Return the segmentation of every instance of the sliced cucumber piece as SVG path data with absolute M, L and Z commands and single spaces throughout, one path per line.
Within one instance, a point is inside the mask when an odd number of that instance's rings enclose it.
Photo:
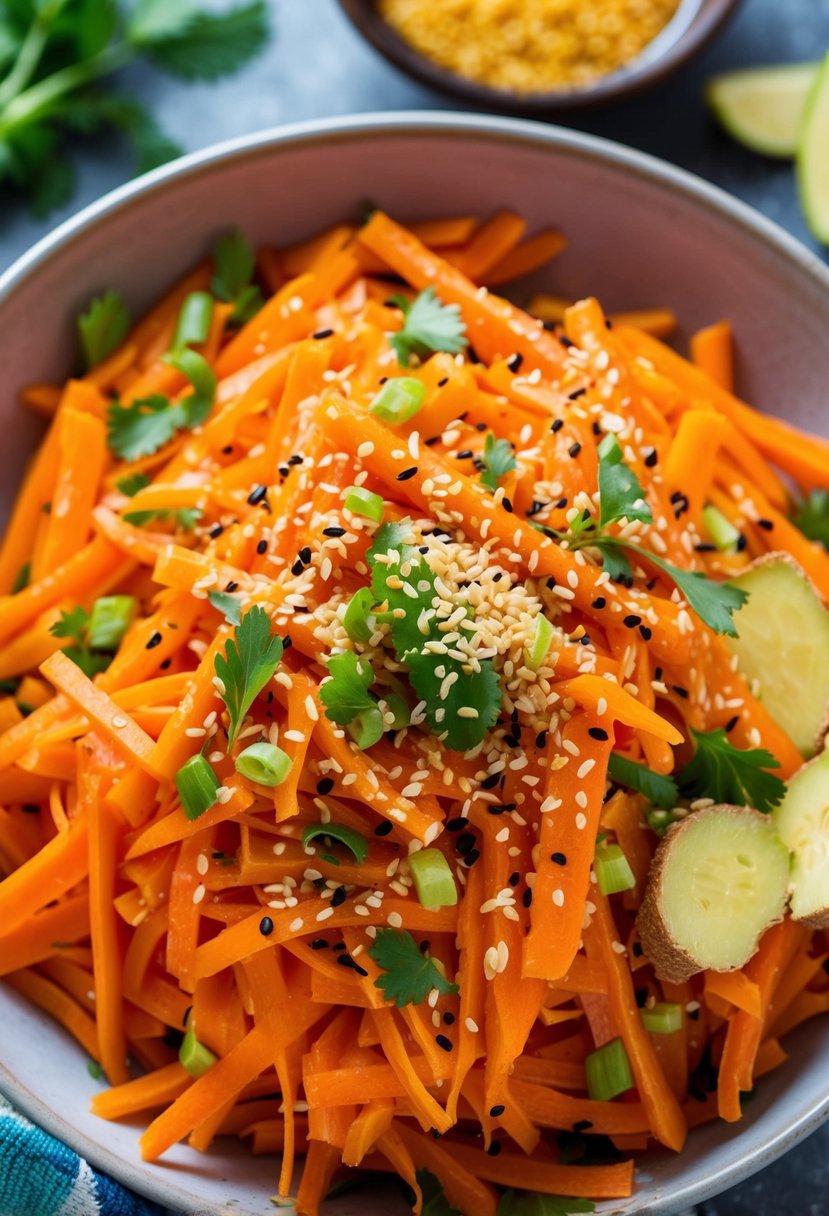
M 808 578 L 788 555 L 774 552 L 759 560 L 733 581 L 734 585 L 749 593 L 748 601 L 732 616 L 738 636 L 725 639 L 737 658 L 739 669 L 749 682 L 757 681 L 760 697 L 771 716 L 787 733 L 805 757 L 813 755 L 818 745 L 829 701 L 829 614 Z
M 806 63 L 744 69 L 724 73 L 709 80 L 705 91 L 706 101 L 724 129 L 738 141 L 753 150 L 769 156 L 791 158 L 796 154 L 808 95 L 817 75 L 820 64 Z
M 825 751 L 796 773 L 789 783 L 785 797 L 773 812 L 774 824 L 782 840 L 792 853 L 791 890 L 791 911 L 794 918 L 814 928 L 829 928 L 829 751 Z
M 829 244 L 829 142 L 829 52 L 823 62 L 808 95 L 797 151 L 797 176 L 802 207 L 809 226 L 817 238 L 824 243 Z
M 727 971 L 742 967 L 754 953 L 763 930 L 784 916 L 789 872 L 789 855 L 770 818 L 746 807 L 717 805 L 695 812 L 670 829 L 657 849 L 637 922 L 641 942 L 659 977 L 678 984 L 701 970 Z

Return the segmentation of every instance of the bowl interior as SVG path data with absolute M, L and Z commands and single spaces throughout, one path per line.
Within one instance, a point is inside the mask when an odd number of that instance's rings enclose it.
M 518 300 L 542 285 L 560 295 L 597 294 L 609 309 L 668 305 L 681 317 L 683 334 L 725 316 L 734 323 L 740 390 L 754 404 L 813 430 L 827 432 L 825 385 L 829 380 L 829 276 L 816 259 L 773 227 L 700 182 L 641 156 L 585 137 L 519 122 L 410 115 L 319 124 L 258 137 L 225 154 L 208 151 L 123 190 L 71 223 L 0 279 L 0 412 L 6 440 L 0 449 L 0 520 L 9 504 L 39 425 L 16 405 L 17 390 L 32 380 L 62 380 L 73 360 L 73 318 L 91 295 L 111 286 L 120 290 L 137 313 L 200 256 L 221 232 L 238 223 L 252 240 L 284 245 L 352 214 L 367 197 L 402 218 L 514 208 L 526 215 L 531 231 L 554 223 L 566 231 L 570 245 L 551 267 L 513 291 Z M 272 1213 L 274 1164 L 220 1147 L 205 1159 L 179 1146 L 159 1167 L 140 1163 L 137 1127 L 103 1124 L 87 1113 L 87 1096 L 93 1089 L 82 1052 L 46 1019 L 26 1008 L 14 993 L 0 986 L 0 1089 L 100 1166 L 162 1202 L 201 1212 Z M 815 1024 L 792 1037 L 790 1062 L 762 1083 L 742 1125 L 708 1127 L 694 1133 L 682 1157 L 654 1154 L 643 1162 L 635 1197 L 599 1210 L 663 1216 L 732 1184 L 802 1137 L 829 1113 L 829 1032 Z M 333 1216 L 393 1216 L 395 1200 L 345 1197 L 329 1207 Z

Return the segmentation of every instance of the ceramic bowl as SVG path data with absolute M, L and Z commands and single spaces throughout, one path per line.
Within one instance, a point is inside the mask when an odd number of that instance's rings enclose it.
M 681 0 L 674 15 L 665 27 L 631 62 L 581 88 L 568 87 L 523 94 L 507 89 L 488 86 L 439 66 L 414 48 L 379 15 L 376 0 L 340 0 L 341 6 L 356 28 L 378 52 L 399 68 L 428 86 L 456 96 L 477 109 L 526 114 L 547 115 L 605 104 L 644 89 L 668 75 L 704 46 L 737 7 L 739 0 Z
M 401 218 L 493 211 L 507 205 L 525 214 L 531 231 L 554 222 L 570 237 L 568 249 L 550 268 L 514 288 L 517 299 L 542 286 L 564 296 L 598 293 L 610 310 L 662 304 L 677 311 L 685 333 L 725 316 L 734 324 L 740 392 L 759 407 L 828 434 L 825 387 L 829 380 L 829 271 L 815 257 L 765 219 L 701 181 L 640 154 L 585 136 L 516 120 L 403 113 L 334 120 L 278 129 L 198 153 L 119 189 L 66 223 L 0 277 L 0 424 L 0 520 L 38 435 L 38 422 L 15 402 L 18 390 L 30 380 L 62 380 L 72 365 L 74 317 L 94 292 L 117 287 L 138 313 L 232 225 L 240 225 L 252 240 L 286 245 L 353 214 L 367 197 Z M 272 1216 L 276 1171 L 273 1161 L 252 1157 L 222 1141 L 205 1157 L 180 1145 L 155 1166 L 140 1163 L 137 1127 L 100 1122 L 87 1112 L 94 1087 L 79 1047 L 0 984 L 0 1089 L 23 1111 L 122 1182 L 170 1207 L 211 1216 Z M 788 1039 L 789 1062 L 763 1080 L 742 1124 L 709 1126 L 693 1133 L 682 1156 L 654 1153 L 642 1160 L 633 1198 L 599 1206 L 602 1213 L 668 1216 L 740 1180 L 792 1146 L 829 1115 L 829 1029 L 825 1022 L 808 1025 Z M 405 1216 L 399 1197 L 369 1195 L 346 1196 L 328 1206 L 331 1216 Z

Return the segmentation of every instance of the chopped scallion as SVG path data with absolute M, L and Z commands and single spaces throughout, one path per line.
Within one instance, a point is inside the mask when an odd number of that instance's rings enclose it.
M 292 763 L 291 758 L 279 747 L 267 742 L 257 742 L 244 749 L 237 757 L 235 761 L 236 770 L 243 776 L 259 784 L 271 787 L 281 784 L 288 776 Z
M 361 750 L 366 750 L 379 741 L 385 730 L 382 713 L 378 707 L 373 707 L 359 712 L 346 727 L 351 737 Z
M 437 908 L 456 905 L 458 901 L 457 888 L 450 868 L 442 852 L 435 848 L 428 848 L 413 853 L 409 858 L 410 869 L 421 905 L 425 908 Z
M 622 1039 L 616 1038 L 586 1056 L 584 1063 L 589 1097 L 597 1101 L 608 1101 L 632 1088 L 634 1083 L 629 1061 Z
M 387 380 L 370 405 L 370 413 L 394 425 L 404 423 L 416 415 L 423 405 L 426 391 L 425 385 L 419 380 L 412 377 L 395 377 Z
M 187 819 L 195 820 L 216 803 L 216 792 L 221 785 L 215 772 L 204 756 L 199 753 L 190 758 L 178 771 L 175 780 L 181 803 Z
M 181 307 L 170 350 L 175 353 L 191 345 L 202 343 L 206 340 L 209 333 L 213 310 L 213 298 L 208 292 L 196 291 L 186 296 Z
M 369 642 L 373 631 L 369 620 L 371 610 L 374 605 L 374 597 L 370 587 L 363 587 L 354 594 L 348 604 L 343 619 L 343 625 L 351 641 Z
M 195 1028 L 191 1018 L 179 1050 L 179 1061 L 188 1073 L 195 1078 L 203 1076 L 217 1061 L 217 1056 L 196 1039 Z
M 670 1034 L 674 1033 L 682 1028 L 683 1020 L 682 1008 L 679 1004 L 664 1002 L 657 1002 L 653 1007 L 641 1009 L 641 1019 L 646 1030 L 652 1034 Z
M 636 878 L 623 851 L 619 845 L 614 843 L 600 843 L 596 850 L 594 866 L 600 891 L 605 895 L 609 895 L 634 888 L 636 884 Z
M 740 539 L 740 534 L 738 530 L 724 514 L 716 506 L 708 505 L 703 508 L 701 514 L 704 525 L 712 541 L 720 551 L 726 551 L 734 548 Z
M 554 633 L 554 627 L 547 617 L 540 613 L 535 620 L 533 636 L 530 646 L 525 651 L 527 665 L 532 669 L 536 670 L 541 667 L 550 649 Z
M 350 486 L 346 492 L 344 504 L 345 508 L 353 513 L 367 517 L 379 523 L 383 515 L 384 504 L 381 496 L 358 486 Z
M 126 595 L 103 596 L 95 601 L 90 614 L 87 629 L 87 645 L 94 650 L 112 651 L 116 650 L 128 628 L 135 613 L 137 602 L 133 596 Z

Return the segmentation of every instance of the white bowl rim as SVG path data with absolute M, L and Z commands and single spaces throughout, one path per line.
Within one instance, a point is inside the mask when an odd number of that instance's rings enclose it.
M 283 125 L 217 143 L 187 155 L 112 190 L 56 227 L 0 274 L 0 306 L 7 304 L 28 278 L 80 234 L 98 222 L 176 184 L 179 179 L 208 173 L 227 162 L 238 162 L 280 145 L 347 141 L 363 135 L 470 136 L 551 149 L 625 170 L 689 200 L 769 247 L 829 293 L 829 268 L 820 257 L 773 221 L 695 174 L 613 141 L 530 119 L 449 112 L 406 110 L 323 118 Z M 741 1160 L 727 1162 L 712 1175 L 697 1169 L 682 1188 L 655 1197 L 648 1209 L 649 1216 L 665 1216 L 724 1191 L 771 1163 L 829 1119 L 829 1091 L 825 1097 L 804 1107 Z M 183 1192 L 161 1174 L 152 1180 L 122 1159 L 73 1128 L 68 1138 L 64 1122 L 51 1111 L 47 1103 L 0 1065 L 0 1092 L 43 1129 L 67 1140 L 74 1150 L 118 1181 L 163 1205 L 181 1205 Z

